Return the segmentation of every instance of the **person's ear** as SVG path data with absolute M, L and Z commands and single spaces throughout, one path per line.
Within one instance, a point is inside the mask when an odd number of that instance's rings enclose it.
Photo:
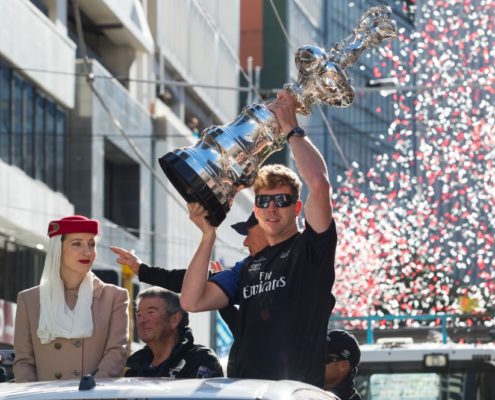
M 302 210 L 303 204 L 301 200 L 297 200 L 295 204 L 295 215 L 298 216 L 299 216 Z
M 174 329 L 176 329 L 179 325 L 182 319 L 182 315 L 180 312 L 176 312 L 170 317 L 170 321 Z

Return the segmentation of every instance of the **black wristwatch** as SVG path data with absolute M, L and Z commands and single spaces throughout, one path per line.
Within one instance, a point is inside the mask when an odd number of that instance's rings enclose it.
M 289 132 L 286 137 L 286 140 L 289 141 L 289 140 L 292 136 L 301 137 L 305 137 L 306 135 L 306 134 L 305 130 L 298 126 L 297 126 Z

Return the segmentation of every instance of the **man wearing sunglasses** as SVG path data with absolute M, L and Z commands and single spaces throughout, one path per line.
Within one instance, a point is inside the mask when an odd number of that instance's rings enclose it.
M 325 384 L 324 389 L 335 394 L 342 400 L 361 400 L 361 397 L 355 387 L 355 378 L 357 374 L 357 367 L 360 361 L 361 353 L 358 342 L 354 335 L 344 330 L 336 329 L 328 332 L 327 337 L 327 343 L 325 375 Z
M 297 220 L 304 206 L 300 198 L 302 183 L 295 173 L 283 165 L 268 165 L 261 168 L 253 186 L 255 194 L 254 213 L 267 238 L 269 246 L 258 253 L 242 266 L 221 272 L 207 280 L 207 272 L 217 232 L 206 218 L 208 213 L 197 203 L 188 204 L 191 220 L 203 231 L 202 239 L 187 271 L 182 290 L 181 303 L 184 309 L 194 312 L 217 309 L 233 303 L 239 305 L 235 339 L 229 357 L 227 376 L 240 378 L 281 379 L 292 379 L 323 387 L 325 365 L 326 329 L 333 302 L 331 292 L 334 280 L 334 262 L 336 243 L 336 231 L 332 216 L 329 179 L 325 163 L 320 153 L 297 125 L 294 101 L 288 92 L 282 91 L 268 107 L 276 116 L 282 130 L 286 135 L 298 171 L 309 191 L 305 207 L 305 229 L 299 233 Z

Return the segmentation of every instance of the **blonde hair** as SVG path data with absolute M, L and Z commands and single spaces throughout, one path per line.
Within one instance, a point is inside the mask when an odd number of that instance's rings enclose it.
M 287 167 L 281 164 L 271 164 L 264 166 L 260 169 L 253 185 L 253 189 L 256 195 L 261 189 L 274 189 L 283 186 L 289 186 L 293 195 L 299 200 L 302 184 L 297 174 Z

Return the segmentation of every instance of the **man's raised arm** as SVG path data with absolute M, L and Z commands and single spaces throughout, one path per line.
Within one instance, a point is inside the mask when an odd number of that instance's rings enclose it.
M 306 136 L 302 136 L 292 135 L 288 141 L 291 148 L 297 169 L 302 179 L 308 187 L 308 196 L 305 202 L 305 219 L 315 232 L 321 233 L 328 229 L 332 220 L 332 211 L 330 193 L 330 187 L 327 168 L 324 159 L 319 151 Z M 277 96 L 277 100 L 269 105 L 270 110 L 275 113 L 284 133 L 287 134 L 293 130 L 298 124 L 295 112 L 295 106 L 293 98 L 287 91 L 283 90 Z
M 228 298 L 224 292 L 215 284 L 208 282 L 208 274 L 212 252 L 216 236 L 216 229 L 209 222 L 206 218 L 208 214 L 204 208 L 198 203 L 188 203 L 188 207 L 190 218 L 202 232 L 202 237 L 197 249 L 188 267 L 183 283 L 180 302 L 183 309 L 190 312 L 195 312 L 219 309 L 226 307 L 228 304 Z

